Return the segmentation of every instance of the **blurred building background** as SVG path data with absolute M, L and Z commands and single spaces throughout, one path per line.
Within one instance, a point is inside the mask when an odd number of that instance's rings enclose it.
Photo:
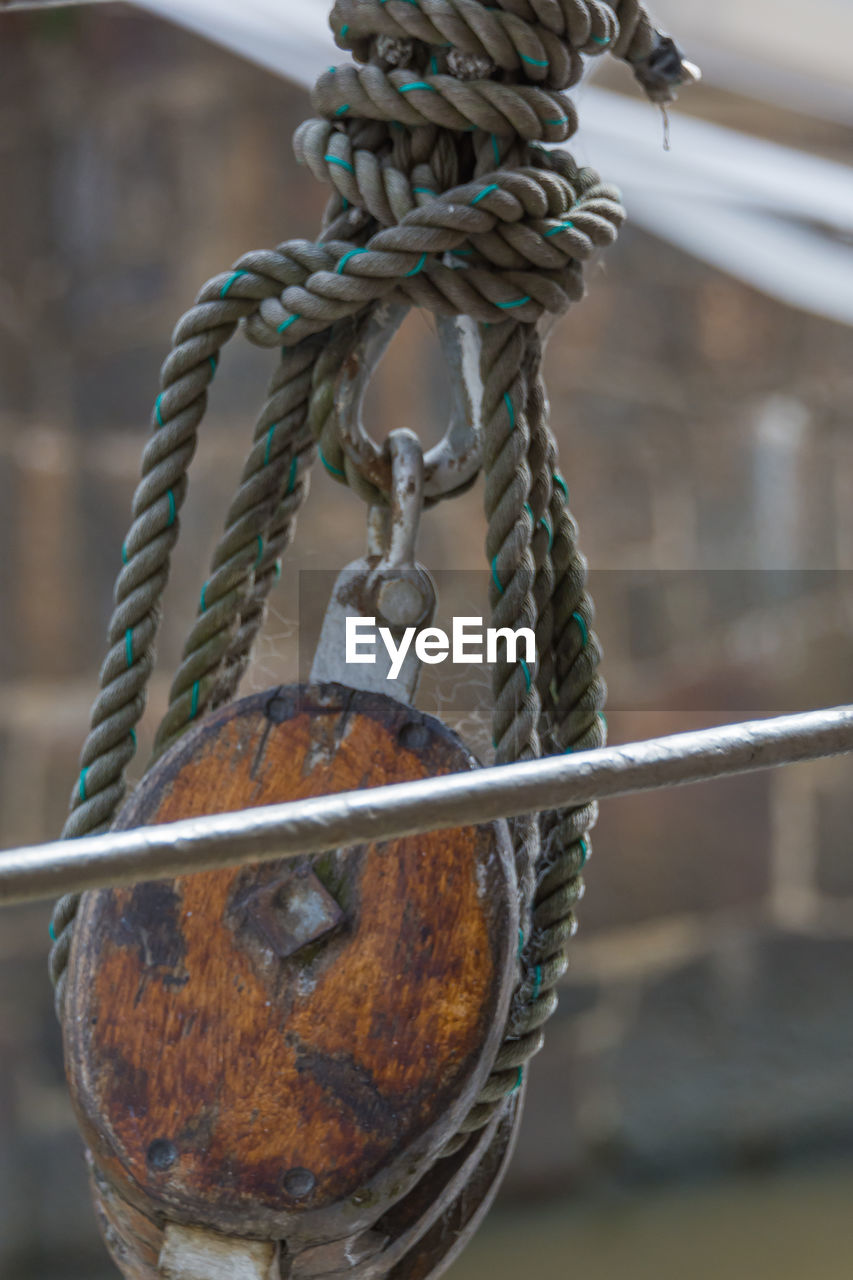
M 545 1049 L 532 1068 L 525 1126 L 500 1206 L 453 1276 L 502 1278 L 532 1265 L 545 1280 L 579 1270 L 588 1277 L 834 1280 L 849 1276 L 853 1246 L 853 791 L 849 759 L 608 803 L 601 814 L 570 971 Z M 0 17 L 0 847 L 56 837 L 61 827 L 93 693 L 138 460 L 170 330 L 203 281 L 248 248 L 313 234 L 326 194 L 293 162 L 289 137 L 308 109 L 305 93 L 157 20 L 117 7 Z M 553 421 L 598 596 L 615 742 L 745 717 L 853 701 L 853 371 L 850 329 L 785 307 L 629 226 L 589 279 L 589 298 L 557 327 L 547 362 Z M 48 907 L 0 912 L 0 1276 L 15 1280 L 107 1280 L 113 1273 L 98 1241 L 64 1081 L 46 968 Z M 194 611 L 199 583 L 262 399 L 270 358 L 237 339 L 225 352 L 205 426 L 166 612 L 153 721 Z M 334 569 L 362 552 L 364 509 L 318 473 L 250 684 L 255 687 L 295 677 L 297 567 Z M 850 162 L 851 128 L 831 111 L 750 100 L 736 86 L 685 93 L 679 110 Z M 440 367 L 427 318 L 410 318 L 371 398 L 378 434 L 403 424 L 433 435 L 442 412 Z M 426 516 L 421 557 L 431 567 L 480 568 L 481 489 Z M 613 67 L 602 82 L 631 93 L 627 75 Z M 485 713 L 465 716 L 477 746 Z M 741 8 L 727 5 L 719 20 L 734 23 Z

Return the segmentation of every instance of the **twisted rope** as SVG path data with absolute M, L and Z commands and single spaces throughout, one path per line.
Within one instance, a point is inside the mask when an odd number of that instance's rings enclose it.
M 214 555 L 154 749 L 162 753 L 201 713 L 233 697 L 264 617 L 266 600 L 308 484 L 315 445 L 327 470 L 373 502 L 383 500 L 342 444 L 334 403 L 335 375 L 355 340 L 357 321 L 383 300 L 400 298 L 438 313 L 470 315 L 481 323 L 485 492 L 493 626 L 536 631 L 538 662 L 501 660 L 493 673 L 495 757 L 500 762 L 601 745 L 605 691 L 586 575 L 547 417 L 537 321 L 563 312 L 583 295 L 583 264 L 614 239 L 623 216 L 618 193 L 564 152 L 544 149 L 569 138 L 577 127 L 574 107 L 562 92 L 580 79 L 584 58 L 608 51 L 628 62 L 650 99 L 665 105 L 692 75 L 671 39 L 656 30 L 638 0 L 407 0 L 337 0 L 331 18 L 336 41 L 362 65 L 331 69 L 318 80 L 312 100 L 318 115 L 296 132 L 296 157 L 333 190 L 319 242 L 294 241 L 241 258 L 229 272 L 210 280 L 179 324 L 163 370 L 108 631 L 109 646 L 64 836 L 71 837 L 106 828 L 118 812 L 153 663 L 160 608 L 199 428 L 221 349 L 240 325 L 251 342 L 283 350 L 237 491 Z M 521 902 L 518 980 L 503 1041 L 491 1075 L 448 1152 L 485 1123 L 522 1083 L 525 1064 L 539 1048 L 564 967 L 597 807 L 588 805 L 511 822 Z M 60 1008 L 77 899 L 73 894 L 56 905 L 51 969 Z
M 100 673 L 100 691 L 94 703 L 63 839 L 105 830 L 115 817 L 126 792 L 126 770 L 136 751 L 136 728 L 145 710 L 147 685 L 154 667 L 154 648 L 160 621 L 160 601 L 167 582 L 172 554 L 179 532 L 179 518 L 187 490 L 187 474 L 222 347 L 262 298 L 279 290 L 289 277 L 281 258 L 273 254 L 248 253 L 232 271 L 213 278 L 203 288 L 194 307 L 181 319 L 173 336 L 173 348 L 161 372 L 161 389 L 154 406 L 151 437 L 142 455 L 142 476 L 132 503 L 133 520 L 122 549 L 123 564 L 115 585 L 115 606 L 108 628 L 108 652 Z M 70 942 L 80 895 L 66 895 L 55 907 L 51 923 L 52 948 L 49 965 L 58 1009 L 61 1013 Z M 246 566 L 245 539 L 248 527 L 255 528 L 251 517 L 227 550 L 216 589 L 225 595 L 230 590 L 235 619 L 248 600 L 239 588 L 239 571 Z M 233 638 L 231 620 L 221 631 L 230 643 L 220 643 L 217 656 L 224 661 Z M 286 372 L 294 378 L 301 372 L 298 364 Z M 216 608 L 212 615 L 218 623 L 224 611 Z M 200 702 L 201 671 L 195 697 Z M 304 484 L 297 491 L 297 501 L 305 492 Z

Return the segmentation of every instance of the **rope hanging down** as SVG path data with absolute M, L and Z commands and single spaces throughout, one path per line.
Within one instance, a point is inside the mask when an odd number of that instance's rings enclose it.
M 345 450 L 335 414 L 335 378 L 373 306 L 392 297 L 441 314 L 472 316 L 481 325 L 485 492 L 493 626 L 536 629 L 538 665 L 499 663 L 494 674 L 493 738 L 497 763 L 603 745 L 605 692 L 583 559 L 548 423 L 537 321 L 563 312 L 583 295 L 582 264 L 614 239 L 623 217 L 618 192 L 563 152 L 541 145 L 566 141 L 577 127 L 574 108 L 563 92 L 579 81 L 584 58 L 608 51 L 628 62 L 650 99 L 664 105 L 693 73 L 635 0 L 502 0 L 489 8 L 478 0 L 337 0 L 331 20 L 338 46 L 353 53 L 358 65 L 330 69 L 315 85 L 316 116 L 296 132 L 296 156 L 334 189 L 321 238 L 248 254 L 207 283 L 176 329 L 161 378 L 108 631 L 109 646 L 63 836 L 69 839 L 108 828 L 122 801 L 153 665 L 160 609 L 199 429 L 221 350 L 239 326 L 254 344 L 280 348 L 280 358 L 199 604 L 155 744 L 158 756 L 199 716 L 233 698 L 264 619 L 266 601 L 306 493 L 316 449 L 327 471 L 373 504 L 388 501 Z M 516 995 L 494 1071 L 454 1143 L 482 1125 L 522 1082 L 525 1063 L 539 1048 L 565 962 L 597 807 L 593 804 L 513 821 L 523 923 Z M 59 1010 L 78 896 L 69 894 L 54 909 L 51 969 Z

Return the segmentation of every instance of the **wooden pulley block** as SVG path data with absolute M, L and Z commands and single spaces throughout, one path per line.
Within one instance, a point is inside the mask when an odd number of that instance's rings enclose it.
M 212 872 L 85 894 L 75 926 L 65 1000 L 64 1043 L 71 1092 L 87 1146 L 98 1214 L 113 1259 L 130 1280 L 278 1280 L 282 1277 L 427 1277 L 446 1265 L 484 1213 L 506 1163 L 518 1110 L 516 1094 L 483 1130 L 443 1156 L 493 1067 L 506 1020 L 515 973 L 518 931 L 516 882 L 507 827 L 499 822 L 352 848 L 315 857 Z M 196 725 L 147 775 L 115 824 L 120 829 L 470 769 L 477 763 L 445 725 L 390 697 L 330 685 L 279 688 L 227 706 Z

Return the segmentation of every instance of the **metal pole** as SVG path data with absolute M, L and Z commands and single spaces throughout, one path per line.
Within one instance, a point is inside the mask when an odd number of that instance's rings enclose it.
M 310 854 L 369 841 L 387 840 L 441 828 L 450 828 L 549 808 L 578 805 L 599 798 L 686 784 L 853 750 L 853 705 L 659 738 L 616 747 L 293 802 L 234 813 L 196 818 L 159 826 L 10 850 L 0 855 L 0 903 L 20 902 L 82 890 Z
M 57 7 L 76 7 L 81 4 L 101 3 L 107 0 L 0 0 L 0 12 L 18 10 L 39 10 Z

